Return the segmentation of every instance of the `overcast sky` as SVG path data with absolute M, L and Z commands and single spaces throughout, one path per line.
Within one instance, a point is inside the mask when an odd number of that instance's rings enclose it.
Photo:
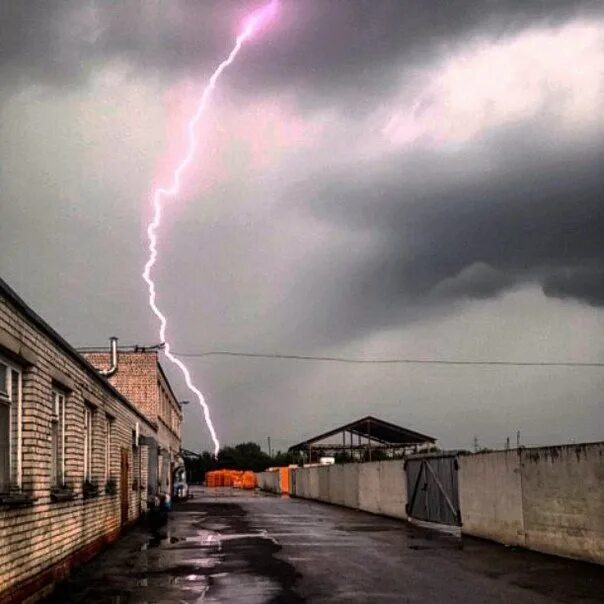
M 169 316 L 169 337 L 176 352 L 196 353 L 214 349 L 366 357 L 530 361 L 604 361 L 604 6 L 601 1 L 537 0 L 399 0 L 391 1 L 282 0 L 275 20 L 244 49 L 219 84 L 200 130 L 202 143 L 184 195 L 166 210 L 156 271 L 160 304 Z M 108 2 L 43 0 L 0 4 L 0 274 L 52 325 L 75 346 L 103 345 L 112 334 L 124 344 L 157 343 L 157 324 L 148 308 L 141 272 L 145 259 L 145 226 L 150 214 L 150 190 L 166 181 L 183 143 L 183 128 L 212 69 L 227 56 L 245 14 L 259 3 L 170 0 Z M 500 446 L 519 429 L 526 445 L 604 439 L 604 368 L 367 366 L 219 358 L 189 359 L 193 375 L 210 403 L 218 434 L 224 444 L 250 440 L 280 448 L 369 413 L 434 436 L 446 447 Z M 197 450 L 211 447 L 198 406 L 187 406 L 183 444 Z M 191 399 L 178 375 L 170 372 L 180 397 Z

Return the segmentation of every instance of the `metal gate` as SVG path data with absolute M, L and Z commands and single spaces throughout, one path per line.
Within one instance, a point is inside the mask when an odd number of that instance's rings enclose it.
M 459 507 L 458 482 L 458 463 L 455 455 L 414 458 L 407 459 L 405 463 L 407 482 L 408 502 L 406 508 L 408 516 L 421 520 L 429 521 L 449 525 L 461 526 L 461 519 Z

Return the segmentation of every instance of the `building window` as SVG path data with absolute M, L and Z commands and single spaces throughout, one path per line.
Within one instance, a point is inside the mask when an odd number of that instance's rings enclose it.
M 51 476 L 52 486 L 57 486 L 61 487 L 65 485 L 65 394 L 53 388 L 52 393 L 51 441 Z
M 94 410 L 86 404 L 84 407 L 84 480 L 88 482 L 92 481 L 92 452 L 93 430 L 92 432 Z
M 21 484 L 22 408 L 21 373 L 18 368 L 0 358 L 0 492 L 7 492 L 12 488 L 20 489 Z
M 106 419 L 105 444 L 105 480 L 108 481 L 111 479 L 111 460 L 112 438 L 112 432 L 113 422 L 112 418 L 108 417 Z

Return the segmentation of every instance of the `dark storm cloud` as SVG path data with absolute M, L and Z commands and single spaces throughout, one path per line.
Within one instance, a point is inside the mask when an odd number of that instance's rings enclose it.
M 466 178 L 452 178 L 460 167 L 454 158 L 423 152 L 414 159 L 399 157 L 359 171 L 358 175 L 339 174 L 327 182 L 301 183 L 294 190 L 312 196 L 311 212 L 320 219 L 357 232 L 361 241 L 368 234 L 376 243 L 362 257 L 356 257 L 330 304 L 339 309 L 338 316 L 346 315 L 355 330 L 387 326 L 416 315 L 418 306 L 425 315 L 431 305 L 436 307 L 456 298 L 484 298 L 494 296 L 516 283 L 537 282 L 548 296 L 571 297 L 594 305 L 603 303 L 602 289 L 604 262 L 604 147 L 600 138 L 595 144 L 556 146 L 544 131 L 537 137 L 535 128 L 526 127 L 491 138 L 483 145 L 497 148 L 506 159 L 496 171 L 472 170 L 472 156 L 465 158 Z M 309 206 L 301 200 L 302 212 Z
M 63 24 L 73 10 L 73 6 L 63 2 L 47 2 L 40 0 L 29 2 L 3 2 L 0 6 L 0 78 L 3 86 L 14 86 L 19 83 L 46 82 L 57 84 L 78 79 L 81 75 L 81 65 L 75 56 L 60 58 L 60 49 L 67 45 Z M 75 41 L 80 51 L 85 43 L 81 37 Z
M 279 18 L 248 46 L 221 81 L 214 100 L 220 143 L 202 164 L 217 180 L 165 214 L 156 278 L 175 351 L 198 353 L 213 349 L 352 356 L 590 360 L 602 358 L 602 312 L 584 305 L 603 306 L 602 126 L 597 95 L 601 89 L 600 24 L 539 31 L 581 17 L 604 16 L 602 0 L 283 0 Z M 6 0 L 0 5 L 0 130 L 0 271 L 36 309 L 75 345 L 103 345 L 113 332 L 125 343 L 157 343 L 157 322 L 149 310 L 140 272 L 144 262 L 148 188 L 169 141 L 163 132 L 173 123 L 169 95 L 179 96 L 182 81 L 201 83 L 229 49 L 241 19 L 261 1 L 201 0 Z M 441 437 L 447 445 L 469 444 L 479 428 L 481 441 L 533 425 L 535 435 L 567 433 L 570 416 L 585 439 L 596 439 L 602 387 L 602 374 L 487 372 L 453 368 L 299 364 L 214 357 L 188 358 L 225 442 L 272 437 L 281 447 L 369 412 Z M 210 445 L 196 406 L 188 405 L 185 446 L 196 450 Z M 425 132 L 404 142 L 408 113 Z M 492 61 L 508 62 L 512 72 L 501 78 L 491 70 Z M 190 398 L 179 375 L 172 373 L 177 391 Z M 444 75 L 461 67 L 462 77 L 452 84 Z M 391 117 L 401 128 L 389 137 Z
M 593 306 L 604 306 L 604 268 L 600 267 L 593 268 L 573 267 L 555 272 L 546 277 L 543 284 L 543 289 L 546 295 L 551 297 L 566 298 L 575 298 L 584 301 Z
M 434 287 L 433 294 L 440 298 L 454 298 L 465 297 L 477 299 L 487 299 L 495 296 L 514 284 L 513 277 L 482 262 L 477 262 L 464 268 L 455 276 L 444 279 Z
M 298 94 L 310 100 L 316 96 L 354 107 L 375 103 L 400 76 L 401 57 L 407 67 L 424 63 L 437 55 L 448 52 L 460 41 L 472 35 L 499 36 L 536 24 L 554 24 L 569 18 L 604 12 L 601 2 L 586 0 L 571 3 L 565 0 L 474 1 L 349 1 L 321 0 L 291 1 L 283 0 L 277 24 L 264 34 L 263 44 L 250 44 L 243 62 L 232 69 L 238 85 L 248 93 L 267 87 L 294 88 Z M 5 87 L 34 82 L 63 85 L 83 80 L 92 68 L 114 59 L 124 60 L 141 73 L 160 75 L 170 80 L 203 73 L 229 45 L 225 39 L 250 10 L 263 2 L 203 2 L 188 0 L 169 2 L 74 2 L 53 0 L 33 2 L 4 2 L 0 8 L 0 74 Z
M 225 47 L 219 37 L 224 37 L 224 30 L 241 7 L 231 4 L 231 10 L 225 10 L 224 3 L 176 2 L 123 2 L 42 0 L 31 2 L 4 2 L 0 7 L 0 75 L 5 86 L 16 87 L 33 83 L 39 83 L 60 86 L 83 83 L 95 69 L 112 60 L 123 59 L 142 73 L 166 73 L 179 76 L 194 64 L 203 66 L 214 60 L 216 51 Z
M 571 18 L 604 12 L 601 2 L 588 1 L 582 2 L 527 0 L 483 0 L 435 1 L 373 0 L 355 1 L 315 0 L 300 2 L 283 2 L 283 23 L 278 23 L 268 40 L 270 55 L 260 46 L 250 49 L 248 66 L 237 75 L 249 88 L 268 83 L 276 86 L 295 85 L 297 93 L 305 97 L 319 95 L 323 103 L 328 99 L 335 104 L 345 104 L 348 110 L 365 109 L 377 103 L 397 85 L 404 70 L 422 65 L 450 52 L 459 44 L 474 36 L 498 37 L 535 25 L 554 25 Z
M 347 265 L 345 249 L 338 263 L 320 260 L 310 270 L 323 277 L 322 283 L 339 283 L 334 297 L 344 290 L 351 307 L 346 311 L 338 302 L 339 315 L 361 324 L 376 316 L 374 305 L 393 322 L 410 302 L 496 295 L 519 281 L 536 280 L 548 295 L 573 296 L 597 305 L 601 298 L 597 286 L 578 269 L 600 270 L 603 264 L 602 147 L 573 152 L 552 139 L 552 149 L 532 147 L 525 140 L 547 137 L 547 126 L 523 123 L 483 145 L 499 149 L 499 172 L 487 175 L 477 174 L 458 184 L 455 175 L 458 160 L 464 170 L 466 159 L 415 151 L 393 159 L 382 159 L 366 171 L 347 164 L 340 174 L 319 186 L 324 175 L 302 185 L 301 204 L 306 206 L 310 195 L 314 214 L 349 229 L 373 230 L 375 244 Z M 301 2 L 283 0 L 279 21 L 265 33 L 263 44 L 249 44 L 243 61 L 233 67 L 232 80 L 244 91 L 260 90 L 263 85 L 279 86 L 327 106 L 333 103 L 349 108 L 364 104 L 367 109 L 391 86 L 400 85 L 400 69 L 423 64 L 475 35 L 491 39 L 536 25 L 556 24 L 575 17 L 604 13 L 601 1 L 533 0 L 434 2 L 308 0 Z M 1 5 L 0 76 L 5 88 L 32 81 L 64 85 L 81 81 L 106 61 L 122 59 L 141 72 L 175 78 L 213 63 L 229 44 L 225 39 L 248 11 L 263 2 L 91 2 L 8 2 Z M 321 281 L 313 276 L 301 285 L 316 283 L 319 290 Z M 322 292 L 327 307 L 331 294 Z

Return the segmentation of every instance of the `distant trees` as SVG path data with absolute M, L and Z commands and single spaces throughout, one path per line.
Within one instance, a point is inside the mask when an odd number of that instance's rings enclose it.
M 271 465 L 278 467 L 288 466 L 294 464 L 298 464 L 301 462 L 299 453 L 277 451 L 271 459 Z
M 259 472 L 264 470 L 272 464 L 272 460 L 267 454 L 263 452 L 258 444 L 253 442 L 241 443 L 233 447 L 224 447 L 218 452 L 216 469 L 221 469 L 226 468 L 238 470 L 251 470 L 255 472 Z
M 202 482 L 206 472 L 219 469 L 250 470 L 257 472 L 263 471 L 272 465 L 276 465 L 275 460 L 263 452 L 258 444 L 253 442 L 246 442 L 220 449 L 216 458 L 205 450 L 198 456 L 184 455 L 188 479 L 190 483 Z
M 255 472 L 263 471 L 269 467 L 285 466 L 301 462 L 299 456 L 293 453 L 278 451 L 271 456 L 265 453 L 257 443 L 251 442 L 246 442 L 232 446 L 222 447 L 216 458 L 207 451 L 194 455 L 183 453 L 189 483 L 195 483 L 202 482 L 206 472 L 220 469 L 251 470 Z

